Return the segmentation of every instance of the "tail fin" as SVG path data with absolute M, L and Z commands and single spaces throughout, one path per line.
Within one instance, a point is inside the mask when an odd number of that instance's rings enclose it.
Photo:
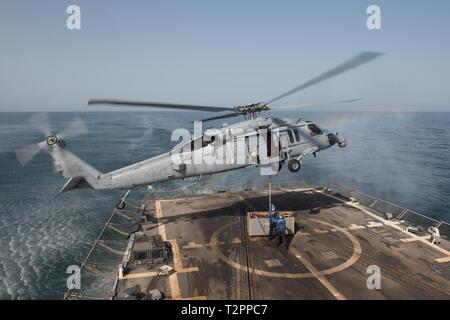
M 106 187 L 101 178 L 103 174 L 97 170 L 71 152 L 62 148 L 60 145 L 56 145 L 47 149 L 47 151 L 54 161 L 55 171 L 63 175 L 63 176 L 69 179 L 60 191 L 61 193 L 64 192 L 79 188 L 105 189 Z

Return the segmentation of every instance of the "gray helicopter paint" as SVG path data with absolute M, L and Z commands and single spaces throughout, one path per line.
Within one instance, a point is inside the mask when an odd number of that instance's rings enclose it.
M 149 185 L 153 183 L 211 174 L 228 171 L 251 166 L 269 164 L 274 158 L 264 158 L 258 164 L 254 153 L 258 145 L 250 145 L 247 139 L 243 156 L 247 162 L 243 164 L 233 163 L 216 163 L 208 164 L 203 162 L 199 164 L 188 163 L 196 153 L 208 154 L 216 158 L 222 157 L 226 148 L 230 148 L 233 144 L 233 139 L 242 139 L 251 134 L 255 135 L 256 130 L 278 130 L 281 153 L 279 154 L 282 164 L 285 160 L 293 158 L 299 160 L 306 156 L 331 147 L 327 137 L 328 131 L 322 129 L 323 135 L 312 136 L 307 126 L 310 122 L 306 122 L 302 120 L 267 118 L 257 118 L 225 126 L 217 130 L 209 129 L 205 131 L 204 136 L 220 133 L 227 137 L 226 144 L 220 139 L 215 140 L 206 146 L 193 151 L 183 151 L 183 147 L 190 147 L 190 142 L 180 148 L 108 173 L 101 173 L 87 163 L 59 145 L 48 146 L 46 150 L 53 158 L 56 171 L 69 179 L 60 192 L 64 192 L 79 188 L 105 189 L 124 188 L 130 188 L 142 185 Z M 300 141 L 291 142 L 288 137 L 287 131 L 297 127 L 300 137 Z M 184 156 L 185 161 L 180 164 L 173 163 L 171 155 L 175 152 L 181 152 Z M 233 130 L 239 129 L 240 134 L 232 135 Z

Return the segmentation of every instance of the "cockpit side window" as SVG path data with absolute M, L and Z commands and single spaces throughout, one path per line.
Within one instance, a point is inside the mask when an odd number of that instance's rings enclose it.
M 299 132 L 297 128 L 294 128 L 293 130 L 295 138 L 297 142 L 300 142 L 300 137 Z
M 287 131 L 291 145 L 293 143 L 295 143 L 295 141 L 292 133 L 291 130 L 287 130 Z
M 322 135 L 323 133 L 323 131 L 316 125 L 312 123 L 310 124 L 308 124 L 308 129 L 310 130 L 311 136 Z

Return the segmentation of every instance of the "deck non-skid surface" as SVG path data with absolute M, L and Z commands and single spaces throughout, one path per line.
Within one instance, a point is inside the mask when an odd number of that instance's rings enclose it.
M 143 229 L 148 233 L 158 233 L 173 244 L 175 273 L 167 278 L 161 278 L 135 270 L 130 273 L 130 278 L 121 280 L 119 284 L 120 290 L 135 284 L 151 289 L 156 287 L 163 291 L 167 297 L 177 299 L 386 299 L 450 299 L 450 265 L 446 248 L 431 246 L 421 240 L 414 239 L 397 225 L 384 221 L 367 208 L 361 208 L 314 189 L 274 190 L 273 201 L 278 210 L 295 211 L 297 227 L 295 235 L 289 239 L 289 248 L 287 252 L 282 246 L 275 248 L 275 241 L 270 242 L 265 238 L 250 238 L 247 232 L 246 211 L 267 210 L 267 191 L 251 191 L 240 193 L 222 193 L 200 197 L 177 199 L 154 199 L 150 206 L 154 206 L 157 224 Z M 369 289 L 367 284 L 370 266 L 377 266 L 381 272 L 381 289 Z M 131 276 L 140 272 L 142 276 Z

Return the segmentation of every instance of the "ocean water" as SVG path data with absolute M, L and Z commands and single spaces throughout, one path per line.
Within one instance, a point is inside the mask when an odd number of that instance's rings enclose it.
M 73 264 L 78 265 L 85 256 L 111 213 L 112 207 L 123 192 L 119 190 L 107 191 L 79 190 L 63 194 L 57 194 L 66 180 L 53 172 L 51 161 L 47 154 L 43 153 L 38 156 L 26 167 L 22 168 L 15 158 L 14 149 L 23 145 L 43 140 L 38 131 L 27 123 L 32 113 L 0 113 L 0 299 L 61 299 L 66 288 L 66 268 Z M 302 170 L 296 174 L 292 174 L 285 168 L 272 179 L 276 182 L 302 180 L 319 185 L 334 181 L 349 186 L 428 215 L 450 221 L 450 113 L 390 113 L 302 112 L 302 117 L 316 122 L 348 139 L 348 146 L 345 150 L 335 147 L 318 154 L 317 158 L 304 159 Z M 169 150 L 175 143 L 170 142 L 171 131 L 176 128 L 193 129 L 190 121 L 206 116 L 195 112 L 120 112 L 104 113 L 91 112 L 87 113 L 49 113 L 55 133 L 63 128 L 77 115 L 81 116 L 89 128 L 88 135 L 68 140 L 66 147 L 101 171 L 106 172 L 156 155 Z M 259 183 L 266 180 L 259 175 L 259 169 L 251 168 L 204 178 L 199 181 L 193 179 L 169 184 L 172 188 L 187 187 L 192 183 L 225 184 Z M 131 199 L 139 199 L 145 193 L 145 188 L 133 192 Z M 295 112 L 284 112 L 271 115 L 295 117 L 299 114 Z

